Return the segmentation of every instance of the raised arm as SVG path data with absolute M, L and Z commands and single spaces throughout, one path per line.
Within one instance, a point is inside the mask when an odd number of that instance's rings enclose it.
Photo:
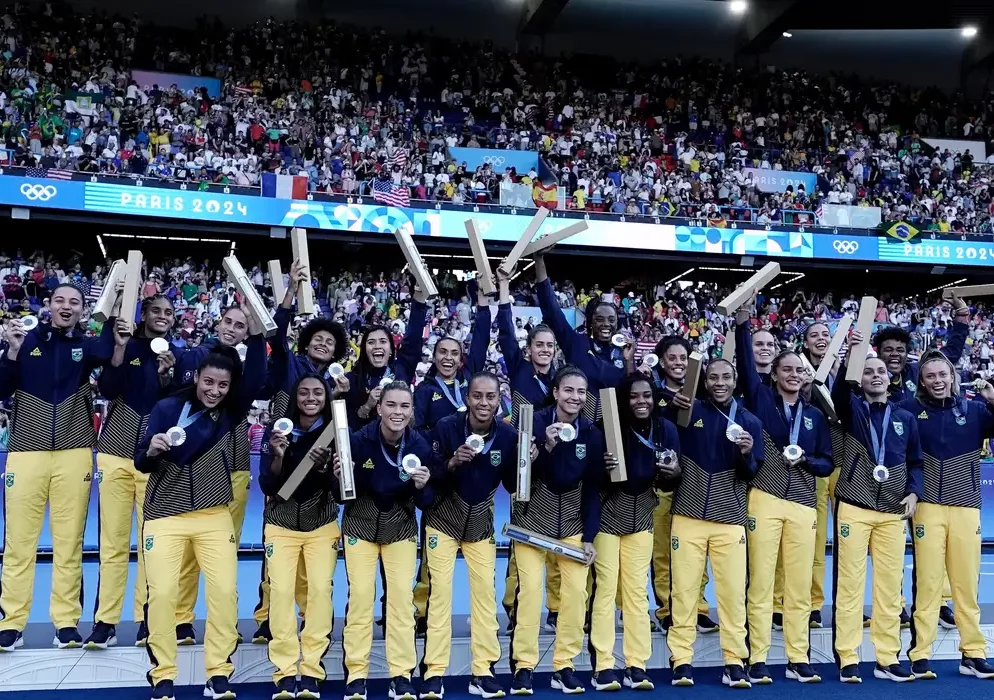
M 586 337 L 574 329 L 567 321 L 552 288 L 542 256 L 536 256 L 535 263 L 537 284 L 536 288 L 544 323 L 552 329 L 557 340 L 560 344 L 566 357 L 569 362 L 575 362 L 576 354 L 585 354 L 590 344 Z
M 247 347 L 243 375 L 243 388 L 239 411 L 247 413 L 267 383 L 267 372 L 266 343 L 263 335 L 259 333 L 250 336 L 245 343 Z
M 853 402 L 857 400 L 853 390 L 853 386 L 845 379 L 847 366 L 843 363 L 839 368 L 838 375 L 838 379 L 832 387 L 831 394 L 836 414 L 844 429 L 848 432 L 850 431 L 853 423 Z
M 106 319 L 100 335 L 95 338 L 84 338 L 83 342 L 84 354 L 86 361 L 86 366 L 91 370 L 103 366 L 111 361 L 115 346 L 115 332 L 117 321 L 117 316 Z
M 490 341 L 490 334 L 492 323 L 492 317 L 489 305 L 485 296 L 481 294 L 472 328 L 472 338 L 468 355 L 466 361 L 466 369 L 470 376 L 483 370 L 486 365 L 487 357 Z
M 417 365 L 421 358 L 424 336 L 424 331 L 427 320 L 427 306 L 423 298 L 415 297 L 412 303 L 411 310 L 401 348 L 398 355 L 398 363 L 405 373 L 404 380 L 411 382 L 415 376 Z
M 752 350 L 752 334 L 749 325 L 749 311 L 738 311 L 736 318 L 735 334 L 736 344 L 735 352 L 736 364 L 739 373 L 740 385 L 743 391 L 746 407 L 753 412 L 757 411 L 763 385 L 755 364 L 755 359 Z
M 497 318 L 498 334 L 497 339 L 498 347 L 504 360 L 508 377 L 514 377 L 520 363 L 525 361 L 515 335 L 510 303 L 505 303 L 503 299 L 498 307 Z

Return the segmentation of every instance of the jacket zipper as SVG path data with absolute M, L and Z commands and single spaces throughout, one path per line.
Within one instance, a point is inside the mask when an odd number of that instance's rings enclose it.
M 939 479 L 938 502 L 942 504 L 942 500 L 944 488 L 944 458 L 939 457 Z M 944 437 L 945 431 L 945 416 L 943 413 L 943 418 L 940 422 L 940 444 L 945 446 L 945 441 Z
M 57 398 L 57 389 L 59 377 L 59 349 L 56 344 L 57 342 L 53 335 L 50 345 L 58 349 L 53 350 L 55 367 L 54 375 L 52 378 L 53 382 L 52 395 L 52 404 L 53 410 L 51 424 L 51 449 L 54 450 L 56 443 L 56 431 L 57 415 L 59 402 Z

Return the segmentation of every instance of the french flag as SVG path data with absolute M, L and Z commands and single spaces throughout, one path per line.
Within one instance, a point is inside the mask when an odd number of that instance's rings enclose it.
M 287 199 L 306 199 L 308 178 L 304 176 L 295 176 L 270 173 L 262 173 L 261 192 L 263 197 Z

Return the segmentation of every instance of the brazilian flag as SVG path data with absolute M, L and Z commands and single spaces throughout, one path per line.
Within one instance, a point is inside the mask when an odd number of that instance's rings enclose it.
M 890 227 L 885 229 L 885 234 L 902 242 L 909 242 L 919 234 L 919 230 L 907 222 L 900 221 L 891 225 Z

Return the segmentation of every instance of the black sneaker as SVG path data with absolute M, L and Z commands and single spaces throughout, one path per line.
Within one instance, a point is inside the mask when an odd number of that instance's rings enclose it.
M 251 640 L 252 644 L 264 645 L 269 643 L 272 639 L 270 628 L 269 621 L 265 619 L 258 627 L 254 633 Z
M 533 695 L 533 681 L 532 683 L 533 669 L 517 669 L 514 675 L 510 691 L 512 695 L 525 695 L 529 696 Z
M 672 672 L 671 686 L 680 687 L 689 687 L 694 685 L 693 674 L 693 667 L 689 664 L 682 664 L 682 665 L 675 667 Z
M 863 627 L 868 629 L 871 625 L 871 617 L 865 614 L 863 616 Z
M 112 625 L 101 622 L 96 622 L 93 626 L 90 634 L 84 643 L 85 648 L 89 650 L 105 650 L 110 647 L 117 646 L 116 628 Z
M 925 680 L 937 679 L 937 676 L 931 668 L 930 663 L 928 659 L 921 659 L 912 662 L 911 666 L 911 670 L 916 679 Z
M 272 700 L 293 700 L 297 697 L 296 692 L 296 679 L 292 677 L 287 677 L 280 680 L 276 685 L 276 691 L 271 695 Z
M 22 633 L 16 630 L 9 629 L 0 631 L 0 652 L 11 652 L 18 648 L 23 647 L 23 638 Z
M 862 681 L 857 663 L 842 667 L 840 670 L 840 682 L 851 684 L 860 684 Z
M 809 663 L 796 663 L 798 664 L 789 663 L 784 674 L 787 679 L 795 680 L 801 683 L 814 683 L 821 682 L 821 677 Z
M 900 614 L 900 628 L 905 629 L 910 628 L 911 624 L 911 618 L 906 609 L 902 608 Z
M 425 638 L 427 631 L 427 617 L 420 617 L 416 619 L 416 630 L 415 630 L 417 638 Z
M 761 685 L 773 684 L 773 679 L 769 671 L 765 662 L 756 662 L 758 663 L 751 664 L 748 671 L 748 678 L 752 684 Z
M 874 677 L 878 679 L 890 680 L 898 683 L 912 681 L 916 678 L 912 673 L 897 663 L 886 666 L 876 663 L 874 669 Z
M 444 693 L 443 681 L 441 676 L 436 676 L 427 678 L 422 681 L 421 691 L 419 696 L 421 700 L 442 700 Z
M 672 619 L 670 615 L 667 615 L 662 618 L 654 618 L 657 629 L 664 635 L 668 634 L 669 629 L 672 625 Z
M 772 615 L 772 629 L 776 631 L 783 631 L 783 613 L 774 612 Z
M 505 692 L 502 687 L 493 676 L 472 677 L 468 690 L 469 694 L 478 696 L 488 700 L 494 698 L 501 698 L 505 697 Z
M 591 679 L 591 684 L 594 689 L 600 691 L 619 691 L 622 687 L 614 670 L 608 669 L 602 671 L 593 673 Z
M 76 649 L 82 646 L 83 640 L 76 627 L 67 627 L 58 629 L 52 645 L 61 649 Z
M 751 688 L 752 685 L 748 675 L 743 667 L 739 665 L 726 665 L 722 677 L 722 684 L 731 688 L 744 689 Z
M 174 682 L 169 680 L 164 680 L 156 683 L 152 691 L 151 700 L 174 700 Z
M 216 700 L 234 700 L 237 694 L 231 689 L 229 681 L 226 676 L 212 676 L 206 683 L 203 693 L 204 697 Z
M 551 688 L 559 690 L 565 694 L 579 694 L 584 692 L 583 684 L 576 678 L 574 669 L 568 667 L 556 672 L 554 672 L 551 679 Z
M 809 628 L 818 629 L 823 628 L 822 613 L 820 610 L 815 610 L 810 612 L 809 619 Z
M 956 622 L 953 610 L 947 605 L 940 606 L 939 617 L 939 625 L 945 629 L 956 629 Z
M 971 658 L 963 656 L 959 668 L 959 675 L 973 676 L 982 679 L 989 679 L 994 678 L 994 667 L 984 658 Z
M 344 693 L 344 700 L 367 700 L 366 679 L 356 679 L 346 685 Z
M 302 699 L 307 700 L 320 700 L 320 688 L 321 682 L 318 678 L 302 676 L 297 684 L 296 697 L 298 700 Z
M 146 621 L 141 621 L 137 632 L 135 646 L 138 647 L 146 647 L 148 639 L 149 633 Z
M 696 627 L 699 634 L 706 634 L 716 632 L 719 630 L 719 625 L 715 622 L 706 614 L 699 614 L 697 617 L 697 622 Z
M 546 620 L 543 627 L 546 632 L 555 633 L 557 629 L 558 617 L 558 612 L 549 611 Z
M 187 646 L 196 644 L 196 634 L 192 624 L 181 624 L 176 627 L 177 646 Z
M 414 691 L 410 678 L 403 676 L 396 676 L 390 682 L 388 692 L 388 696 L 393 700 L 416 700 L 417 697 Z
M 654 684 L 644 669 L 637 667 L 630 667 L 624 672 L 623 682 L 624 686 L 628 687 L 634 690 L 647 691 L 654 690 Z

